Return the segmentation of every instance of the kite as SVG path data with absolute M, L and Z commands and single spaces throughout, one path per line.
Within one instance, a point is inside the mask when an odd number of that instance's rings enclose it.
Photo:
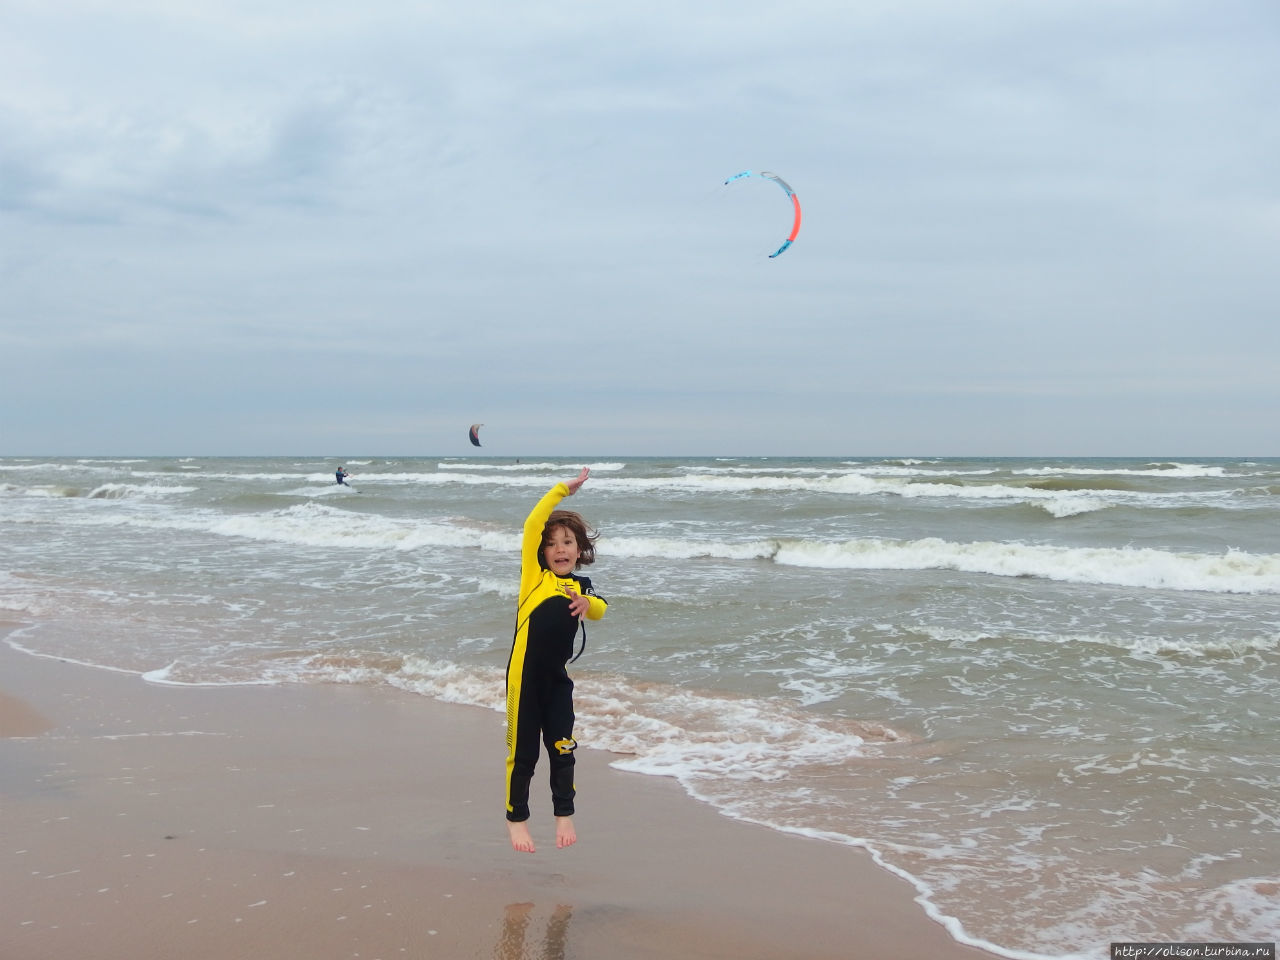
M 790 199 L 794 210 L 794 219 L 789 236 L 775 252 L 769 255 L 770 258 L 776 258 L 786 251 L 792 244 L 796 238 L 801 224 L 801 208 L 797 197 L 793 189 L 780 177 L 772 172 L 764 171 L 757 173 L 747 170 L 730 177 L 724 184 L 727 185 L 741 179 L 756 176 L 773 181 L 779 185 Z
M 469 432 L 469 437 L 470 441 L 474 446 L 479 447 L 481 446 L 478 434 L 479 429 L 484 425 L 481 423 L 471 424 Z

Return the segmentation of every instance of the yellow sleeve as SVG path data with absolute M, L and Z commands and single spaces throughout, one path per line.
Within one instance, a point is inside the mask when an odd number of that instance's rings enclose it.
M 542 572 L 538 559 L 538 553 L 542 544 L 542 533 L 548 518 L 559 502 L 569 495 L 569 489 L 566 483 L 560 482 L 544 495 L 526 518 L 522 534 L 520 593 L 521 602 L 541 578 Z
M 587 619 L 594 620 L 602 619 L 607 610 L 608 604 L 603 598 L 593 595 L 588 595 L 589 608 L 586 613 Z

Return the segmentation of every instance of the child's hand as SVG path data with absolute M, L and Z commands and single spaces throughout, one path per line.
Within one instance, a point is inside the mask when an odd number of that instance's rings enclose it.
M 566 482 L 571 496 L 585 483 L 589 476 L 589 468 L 583 467 L 579 475 L 573 480 Z
M 569 610 L 570 614 L 580 619 L 587 614 L 590 606 L 589 599 L 585 596 L 580 594 L 572 587 L 566 586 L 566 592 L 570 599 Z

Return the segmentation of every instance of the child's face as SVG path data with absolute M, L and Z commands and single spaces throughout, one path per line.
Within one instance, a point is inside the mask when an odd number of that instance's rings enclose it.
M 543 545 L 543 554 L 547 567 L 560 577 L 566 576 L 574 570 L 580 557 L 581 552 L 574 534 L 566 525 L 556 525 L 547 532 Z

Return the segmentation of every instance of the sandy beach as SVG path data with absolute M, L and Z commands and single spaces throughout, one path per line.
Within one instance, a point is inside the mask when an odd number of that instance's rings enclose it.
M 557 851 L 547 802 L 534 807 L 535 855 L 516 854 L 509 848 L 501 812 L 502 717 L 497 712 L 440 703 L 391 689 L 347 686 L 165 687 L 129 675 L 28 656 L 0 644 L 0 903 L 0 959 L 17 960 L 268 957 L 273 958 L 735 958 L 739 960 L 846 958 L 980 958 L 988 954 L 959 945 L 914 902 L 914 891 L 858 850 L 732 821 L 687 798 L 674 781 L 613 771 L 606 752 L 580 752 L 578 845 Z

